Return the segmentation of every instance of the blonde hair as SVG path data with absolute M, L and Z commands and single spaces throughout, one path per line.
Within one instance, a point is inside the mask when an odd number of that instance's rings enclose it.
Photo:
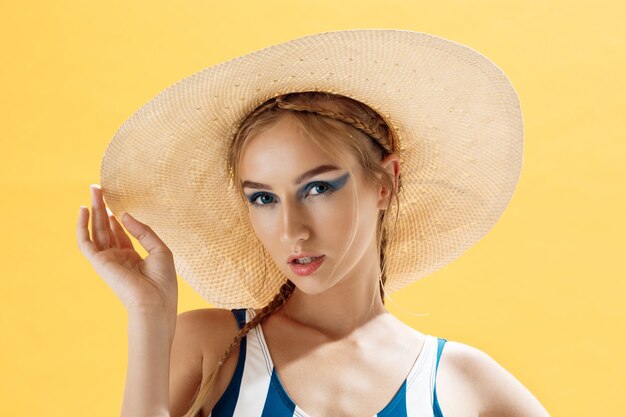
M 273 98 L 260 105 L 247 116 L 238 129 L 229 148 L 228 165 L 229 174 L 240 196 L 245 199 L 238 176 L 239 163 L 245 145 L 249 139 L 270 127 L 286 115 L 293 116 L 303 134 L 322 149 L 334 155 L 341 155 L 346 147 L 350 149 L 359 162 L 367 180 L 388 187 L 391 191 L 387 208 L 379 213 L 377 228 L 377 246 L 380 256 L 381 273 L 379 277 L 380 296 L 384 305 L 384 285 L 386 281 L 385 264 L 385 251 L 388 243 L 387 230 L 387 210 L 394 199 L 399 208 L 398 194 L 401 190 L 401 180 L 399 176 L 396 184 L 393 176 L 380 166 L 380 160 L 392 153 L 397 153 L 397 138 L 382 117 L 367 105 L 347 97 L 325 92 L 300 92 L 286 94 Z M 215 384 L 218 372 L 235 347 L 239 345 L 242 338 L 252 329 L 261 323 L 264 319 L 284 305 L 295 289 L 294 283 L 287 279 L 270 303 L 241 328 L 218 362 L 213 370 L 203 382 L 192 399 L 192 405 L 183 417 L 201 417 L 201 408 Z

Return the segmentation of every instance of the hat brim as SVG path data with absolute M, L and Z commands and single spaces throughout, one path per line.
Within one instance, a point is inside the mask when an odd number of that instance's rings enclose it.
M 492 228 L 507 206 L 519 178 L 523 149 L 523 122 L 518 96 L 506 75 L 493 62 L 471 48 L 430 34 L 403 30 L 360 30 L 323 32 L 271 46 L 200 71 L 171 85 L 136 111 L 115 133 L 101 161 L 101 183 L 107 205 L 116 216 L 125 211 L 152 227 L 173 252 L 177 271 L 207 302 L 223 308 L 262 307 L 270 301 L 286 278 L 271 260 L 266 258 L 246 218 L 240 199 L 229 185 L 225 159 L 230 141 L 245 116 L 262 102 L 281 94 L 302 91 L 326 91 L 360 100 L 381 114 L 399 139 L 403 189 L 397 227 L 386 253 L 386 292 L 393 292 L 433 272 L 464 253 Z

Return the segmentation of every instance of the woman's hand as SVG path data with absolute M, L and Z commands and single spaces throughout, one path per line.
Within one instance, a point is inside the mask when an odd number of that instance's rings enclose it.
M 151 228 L 135 219 L 126 212 L 122 217 L 122 222 L 131 235 L 137 239 L 149 254 L 144 260 L 134 249 L 133 244 L 121 225 L 105 205 L 100 186 L 91 185 L 92 207 L 92 240 L 88 231 L 89 213 L 88 207 L 80 206 L 77 228 L 78 247 L 97 272 L 106 282 L 122 302 L 129 313 L 158 313 L 176 316 L 177 310 L 178 293 L 176 273 L 171 251 Z

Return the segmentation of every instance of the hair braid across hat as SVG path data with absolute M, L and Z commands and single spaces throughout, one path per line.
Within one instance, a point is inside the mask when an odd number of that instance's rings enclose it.
M 384 128 L 384 124 L 378 124 L 382 129 L 375 130 L 365 124 L 362 120 L 326 109 L 308 107 L 302 105 L 284 101 L 279 97 L 277 97 L 275 103 L 278 108 L 297 111 L 304 111 L 314 113 L 346 123 L 363 132 L 372 138 L 389 153 L 393 152 L 389 140 L 389 130 Z M 385 135 L 381 134 L 380 130 L 384 130 L 387 131 Z

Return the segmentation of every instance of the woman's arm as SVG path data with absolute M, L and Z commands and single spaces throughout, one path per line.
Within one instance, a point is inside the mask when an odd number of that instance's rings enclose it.
M 161 312 L 129 312 L 128 319 L 128 362 L 127 373 L 121 417 L 170 417 L 169 408 L 169 387 L 170 353 L 176 324 L 176 314 Z
M 481 394 L 483 409 L 479 417 L 497 417 L 501 416 L 514 417 L 550 417 L 547 411 L 538 400 L 523 384 L 491 357 L 482 351 L 476 352 L 476 370 L 479 374 L 479 389 Z
M 180 417 L 186 414 L 192 404 L 192 400 L 202 381 L 203 375 L 203 365 L 205 350 L 213 360 L 211 353 L 213 344 L 212 337 L 216 330 L 210 327 L 211 321 L 211 309 L 185 311 L 178 315 L 175 335 L 171 349 L 170 361 L 169 396 L 169 409 L 171 417 Z
M 89 229 L 90 212 L 86 206 L 80 206 L 77 227 L 77 241 L 80 250 L 97 272 L 117 295 L 128 313 L 128 369 L 121 415 L 125 417 L 169 417 L 168 392 L 170 352 L 176 326 L 178 295 L 177 276 L 172 252 L 150 227 L 126 213 L 122 217 L 125 229 L 105 205 L 102 188 L 95 184 L 90 187 L 93 209 L 91 235 Z M 149 255 L 144 259 L 135 249 L 127 231 L 138 240 Z

